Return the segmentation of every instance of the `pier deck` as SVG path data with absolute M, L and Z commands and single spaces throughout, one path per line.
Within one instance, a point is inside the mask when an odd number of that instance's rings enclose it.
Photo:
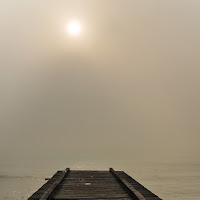
M 130 199 L 139 200 L 161 200 L 161 199 L 143 186 L 124 172 L 122 171 L 116 171 L 111 168 L 109 171 L 70 170 L 68 167 L 65 171 L 58 171 L 53 177 L 27 200 L 107 200 L 105 199 L 114 200 L 132 200 Z

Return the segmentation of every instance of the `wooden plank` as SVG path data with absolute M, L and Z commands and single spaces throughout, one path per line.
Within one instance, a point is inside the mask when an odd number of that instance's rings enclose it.
M 131 198 L 129 194 L 127 192 L 119 183 L 115 177 L 108 171 L 93 171 L 89 170 L 85 171 L 75 170 L 73 170 L 69 172 L 68 176 L 64 179 L 60 185 L 60 186 L 52 196 L 52 200 L 57 200 L 66 199 L 64 200 L 71 199 L 69 200 L 89 199 L 93 200 L 94 199 L 117 199 L 119 200 L 126 199 L 130 200 Z
M 118 176 L 122 179 L 123 178 L 130 184 L 138 191 L 148 200 L 161 200 L 158 196 L 153 193 L 142 185 L 130 176 L 124 172 L 120 171 L 115 171 Z
M 61 182 L 65 177 L 66 176 L 70 169 L 68 167 L 67 169 L 63 171 L 63 172 L 57 180 L 53 183 L 49 189 L 45 191 L 45 192 L 41 198 L 38 200 L 48 200 L 52 194 L 54 190 L 58 187 Z
M 110 168 L 110 171 L 117 179 L 127 190 L 129 193 L 133 198 L 133 199 L 140 200 L 147 200 L 139 191 L 135 189 L 133 185 L 132 185 L 124 179 L 119 177 L 116 173 L 114 169 L 112 168 Z
M 28 200 L 87 200 L 101 200 L 105 199 L 114 200 L 132 200 L 130 199 L 139 200 L 162 200 L 154 194 L 139 183 L 131 177 L 122 171 L 114 171 L 111 167 L 110 171 L 102 171 L 80 170 L 72 170 L 72 171 L 67 168 L 65 171 L 59 171 L 46 183 L 35 193 Z

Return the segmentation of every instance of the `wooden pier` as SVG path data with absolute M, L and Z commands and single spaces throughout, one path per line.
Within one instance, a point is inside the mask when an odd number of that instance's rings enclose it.
M 58 171 L 51 179 L 47 179 L 47 183 L 43 185 L 40 189 L 31 196 L 28 200 L 107 200 L 105 199 L 114 200 L 132 200 L 130 199 L 139 200 L 161 200 L 161 199 L 143 186 L 124 172 L 122 171 L 116 171 L 112 168 L 108 171 L 74 170 L 67 169 L 63 171 Z

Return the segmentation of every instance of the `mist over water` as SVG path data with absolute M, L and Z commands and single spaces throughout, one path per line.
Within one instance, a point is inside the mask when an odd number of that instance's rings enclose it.
M 184 159 L 177 156 L 175 160 L 170 159 L 158 160 L 154 160 L 146 159 L 146 161 L 142 159 L 141 160 L 130 158 L 122 160 L 81 160 L 76 161 L 72 160 L 63 161 L 59 160 L 54 160 L 44 163 L 42 160 L 40 163 L 34 162 L 28 162 L 22 166 L 22 163 L 1 163 L 0 169 L 0 173 L 5 175 L 0 175 L 0 200 L 10 199 L 11 200 L 19 200 L 26 199 L 38 189 L 46 182 L 43 178 L 50 177 L 58 170 L 62 170 L 69 166 L 72 169 L 80 169 L 108 170 L 110 166 L 117 170 L 123 170 L 161 198 L 171 200 L 177 200 L 188 199 L 195 200 L 199 199 L 200 191 L 199 192 L 200 180 L 200 162 L 194 161 L 193 159 L 186 157 Z
M 1 29 L 0 40 L 0 199 L 25 199 L 43 184 L 45 176 L 51 176 L 59 169 L 105 169 L 112 167 L 116 169 L 124 170 L 162 198 L 171 200 L 194 199 L 199 198 L 200 126 L 200 75 L 200 28 L 199 24 L 200 14 L 200 1 L 192 0 L 150 0 L 83 0 L 54 1 L 0 0 L 0 25 Z M 77 18 L 81 23 L 83 29 L 79 37 L 73 38 L 66 33 L 66 24 L 73 18 Z

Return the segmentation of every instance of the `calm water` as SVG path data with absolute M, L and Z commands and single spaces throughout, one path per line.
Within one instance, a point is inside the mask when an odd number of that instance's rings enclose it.
M 59 169 L 63 169 L 68 166 L 72 169 L 98 169 L 100 170 L 107 169 L 112 166 L 115 170 L 124 170 L 134 178 L 160 197 L 167 200 L 182 200 L 186 199 L 193 200 L 200 200 L 200 162 L 188 160 L 177 160 L 172 162 L 166 161 L 129 161 L 125 160 L 115 161 L 71 161 L 65 162 L 56 161 L 47 163 L 37 162 L 32 163 L 28 162 L 22 166 L 22 164 L 1 162 L 0 167 L 0 200 L 22 200 L 26 199 L 42 185 L 45 183 L 44 178 L 46 177 L 50 177 Z

